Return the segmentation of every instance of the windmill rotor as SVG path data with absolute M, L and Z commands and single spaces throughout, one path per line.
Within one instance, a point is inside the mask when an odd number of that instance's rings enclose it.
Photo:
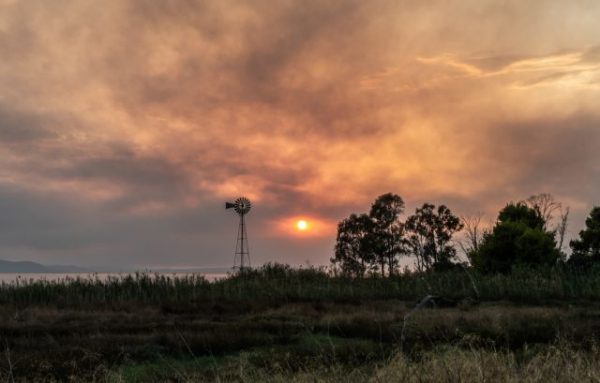
M 240 197 L 232 203 L 230 202 L 226 202 L 225 204 L 225 208 L 228 209 L 233 208 L 239 215 L 243 215 L 247 214 L 250 210 L 252 206 L 250 200 L 244 197 Z

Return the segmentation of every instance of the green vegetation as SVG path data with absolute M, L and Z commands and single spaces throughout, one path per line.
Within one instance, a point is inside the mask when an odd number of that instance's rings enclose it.
M 411 257 L 418 272 L 450 270 L 454 268 L 469 268 L 485 274 L 509 273 L 515 268 L 547 268 L 559 265 L 582 270 L 600 262 L 600 207 L 595 207 L 586 221 L 586 228 L 580 232 L 580 238 L 570 242 L 573 253 L 569 260 L 562 249 L 568 222 L 569 208 L 564 209 L 550 194 L 538 194 L 520 202 L 507 204 L 499 213 L 496 221 L 491 229 L 480 229 L 481 216 L 458 218 L 444 205 L 436 206 L 426 202 L 404 221 L 400 218 L 404 211 L 403 198 L 389 192 L 375 199 L 368 214 L 353 214 L 339 223 L 334 256 L 331 260 L 333 266 L 341 273 L 347 276 L 360 278 L 377 272 L 383 277 L 399 273 L 400 258 Z M 470 263 L 460 263 L 457 256 L 457 242 Z M 463 241 L 456 241 L 454 236 L 465 228 Z M 554 215 L 558 210 L 561 214 L 557 223 Z
M 445 205 L 441 205 L 436 209 L 435 205 L 425 203 L 421 208 L 417 208 L 415 214 L 408 218 L 405 225 L 407 233 L 407 236 L 404 241 L 408 253 L 415 254 L 417 269 L 419 271 L 434 269 L 438 270 L 450 268 L 454 260 L 456 260 L 456 250 L 451 243 L 452 238 L 454 234 L 462 229 L 463 225 L 458 217 L 455 216 Z
M 332 263 L 338 265 L 345 274 L 351 276 L 362 276 L 367 272 L 373 272 L 379 269 L 381 275 L 385 277 L 385 268 L 387 264 L 389 274 L 393 274 L 398 265 L 398 256 L 405 252 L 403 244 L 404 226 L 398 219 L 404 210 L 404 203 L 401 197 L 393 194 L 387 193 L 377 198 L 371 208 L 369 214 L 352 215 L 339 223 L 334 257 L 331 259 Z
M 404 210 L 404 203 L 401 197 L 390 192 L 378 197 L 372 205 L 369 214 L 351 215 L 339 223 L 334 257 L 330 260 L 343 273 L 349 276 L 361 277 L 368 273 L 379 272 L 384 278 L 386 267 L 389 276 L 398 273 L 399 257 L 414 256 L 416 260 L 416 267 L 418 271 L 447 269 L 452 267 L 452 261 L 456 260 L 456 250 L 451 244 L 452 236 L 464 226 L 461 222 L 445 205 L 438 206 L 426 203 L 404 222 L 399 219 Z
M 364 278 L 350 278 L 343 275 L 334 275 L 324 269 L 311 268 L 295 269 L 285 265 L 271 264 L 256 270 L 247 270 L 243 273 L 210 283 L 200 276 L 169 277 L 164 275 L 140 274 L 109 278 L 105 280 L 94 278 L 79 278 L 60 281 L 21 281 L 17 284 L 0 284 L 0 304 L 13 306 L 18 309 L 33 306 L 48 306 L 67 309 L 106 307 L 119 309 L 134 306 L 161 305 L 193 308 L 200 305 L 234 302 L 238 304 L 281 304 L 299 302 L 328 302 L 353 303 L 368 300 L 385 300 L 390 299 L 414 302 L 428 295 L 438 295 L 457 300 L 469 298 L 484 301 L 509 301 L 517 303 L 546 304 L 558 301 L 584 301 L 600 299 L 600 269 L 595 268 L 585 272 L 576 272 L 560 266 L 544 269 L 515 268 L 510 274 L 485 275 L 473 270 L 456 269 L 443 272 L 414 273 L 410 271 L 384 278 L 375 275 Z
M 553 370 L 550 361 L 573 357 L 580 363 L 576 370 L 560 370 L 564 379 L 598 373 L 594 363 L 598 360 L 596 345 L 600 332 L 600 270 L 580 273 L 557 267 L 545 270 L 517 269 L 507 274 L 489 275 L 461 270 L 421 273 L 405 272 L 385 279 L 377 275 L 353 279 L 328 273 L 321 269 L 295 269 L 282 265 L 269 265 L 211 283 L 198 276 L 178 278 L 144 274 L 108 279 L 72 279 L 60 282 L 32 281 L 0 285 L 0 335 L 3 347 L 0 370 L 4 379 L 100 381 L 309 381 L 366 381 L 378 377 L 389 382 L 406 375 L 407 381 L 468 378 L 476 375 L 483 364 L 491 367 L 480 373 L 514 382 L 530 374 L 532 366 L 541 369 L 537 376 L 548 376 Z M 428 295 L 443 296 L 443 300 L 431 300 L 415 309 L 415 304 Z M 445 370 L 442 366 L 452 360 L 462 366 Z
M 468 255 L 474 267 L 484 272 L 491 273 L 507 273 L 516 265 L 541 266 L 550 266 L 556 264 L 560 257 L 560 253 L 554 238 L 555 234 L 544 229 L 546 223 L 539 210 L 529 207 L 523 203 L 511 204 L 506 206 L 499 214 L 497 222 L 491 231 L 484 236 L 482 243 L 478 250 Z
M 274 263 L 255 270 L 248 269 L 212 283 L 198 275 L 180 277 L 141 273 L 103 280 L 97 277 L 68 279 L 60 281 L 21 281 L 0 284 L 0 378 L 9 381 L 88 381 L 111 382 L 199 381 L 280 382 L 328 382 L 551 381 L 598 381 L 600 377 L 600 304 L 600 267 L 596 266 L 598 255 L 600 210 L 594 208 L 579 239 L 571 243 L 575 256 L 565 262 L 561 246 L 567 214 L 561 216 L 562 225 L 550 229 L 551 214 L 558 206 L 549 195 L 539 195 L 523 203 L 509 204 L 499 213 L 496 225 L 482 236 L 473 222 L 455 217 L 447 207 L 425 204 L 404 222 L 398 220 L 405 207 L 400 197 L 389 193 L 376 199 L 369 214 L 353 215 L 339 224 L 333 267 L 296 269 Z M 457 264 L 452 237 L 464 225 L 471 234 L 468 252 L 473 265 Z M 400 256 L 415 256 L 417 270 L 399 270 Z
M 581 268 L 589 266 L 600 261 L 600 207 L 595 207 L 591 212 L 585 223 L 586 228 L 579 233 L 579 239 L 571 241 L 570 245 L 573 250 L 573 254 L 569 260 L 569 263 L 573 266 Z

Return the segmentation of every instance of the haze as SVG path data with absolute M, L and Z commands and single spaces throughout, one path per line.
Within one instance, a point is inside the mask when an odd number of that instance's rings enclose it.
M 253 265 L 268 262 L 327 264 L 332 254 L 336 222 L 351 213 L 366 211 L 377 195 L 391 191 L 405 198 L 408 214 L 424 201 L 447 204 L 457 215 L 482 211 L 490 221 L 505 203 L 546 191 L 571 208 L 570 235 L 582 228 L 584 217 L 599 200 L 600 176 L 600 2 L 596 1 L 247 1 L 22 1 L 0 0 L 0 258 L 58 264 L 152 267 L 231 266 L 238 218 L 222 204 L 244 194 L 254 202 L 247 219 Z M 300 216 L 319 230 L 298 235 L 293 226 Z

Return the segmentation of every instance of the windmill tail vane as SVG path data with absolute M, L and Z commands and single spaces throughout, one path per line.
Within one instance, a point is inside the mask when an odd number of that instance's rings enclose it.
M 250 258 L 249 251 L 247 229 L 246 231 L 245 215 L 248 214 L 252 206 L 250 200 L 244 197 L 240 197 L 234 202 L 225 202 L 225 209 L 232 209 L 239 215 L 240 219 L 238 228 L 238 232 L 234 257 L 234 263 L 233 267 L 242 270 L 247 267 L 250 267 Z

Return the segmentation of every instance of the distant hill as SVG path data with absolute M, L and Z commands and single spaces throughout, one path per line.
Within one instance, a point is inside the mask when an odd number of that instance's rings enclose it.
M 70 265 L 43 265 L 35 262 L 27 261 L 14 261 L 0 260 L 0 273 L 96 273 L 132 273 L 136 271 L 154 273 L 195 273 L 224 274 L 232 271 L 231 268 L 218 267 L 198 268 L 145 268 L 141 267 L 131 268 L 117 268 L 101 267 L 87 268 Z
M 80 267 L 68 265 L 43 265 L 38 263 L 27 261 L 15 261 L 0 260 L 0 273 L 80 273 L 91 272 L 91 270 Z

